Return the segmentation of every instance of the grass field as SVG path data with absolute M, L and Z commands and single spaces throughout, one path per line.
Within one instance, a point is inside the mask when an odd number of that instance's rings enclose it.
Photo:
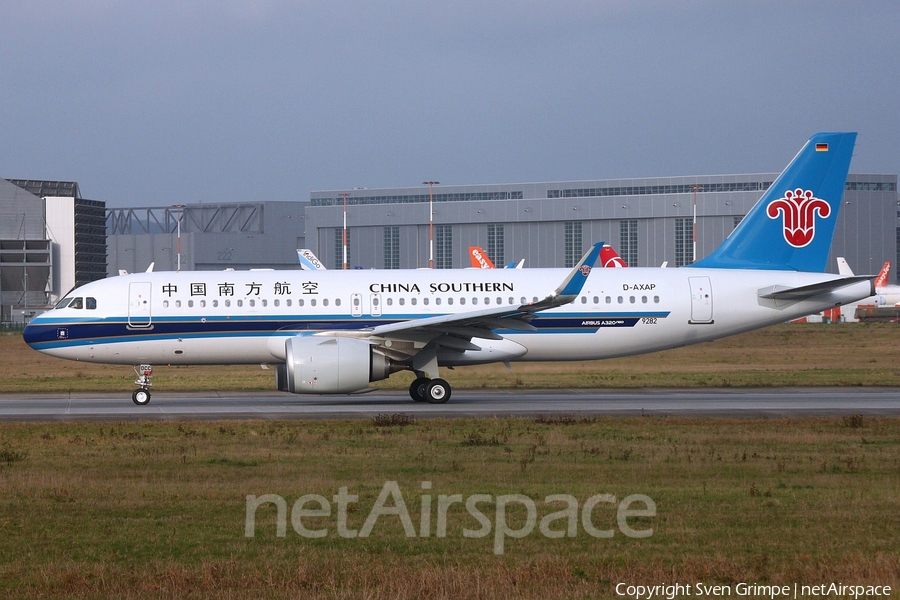
M 397 416 L 364 422 L 265 422 L 0 425 L 0 594 L 20 598 L 68 597 L 73 598 L 612 598 L 616 584 L 704 583 L 735 586 L 739 583 L 900 585 L 900 420 L 862 417 L 756 420 L 645 418 L 579 420 L 572 418 L 413 421 Z M 522 539 L 504 538 L 503 554 L 494 553 L 499 495 L 520 494 L 534 500 L 538 520 L 566 506 L 546 501 L 551 494 L 573 495 L 581 508 L 595 494 L 645 495 L 656 503 L 656 516 L 630 517 L 627 526 L 653 533 L 645 538 L 626 537 L 617 525 L 615 504 L 599 503 L 590 514 L 591 525 L 614 534 L 609 538 L 593 538 L 577 518 L 575 536 L 549 539 L 536 528 Z M 395 481 L 410 512 L 415 537 L 406 537 L 399 515 L 381 516 L 368 537 L 342 538 L 337 531 L 336 504 L 329 517 L 306 517 L 300 524 L 310 529 L 327 529 L 325 537 L 314 539 L 297 534 L 288 513 L 285 537 L 278 537 L 274 503 L 257 509 L 254 537 L 245 537 L 246 495 L 276 494 L 285 499 L 288 512 L 303 494 L 319 494 L 330 502 L 343 486 L 360 498 L 348 508 L 348 527 L 359 531 L 387 481 Z M 436 536 L 438 496 L 442 495 L 490 495 L 479 507 L 494 527 L 487 537 L 464 537 L 463 529 L 479 530 L 479 521 L 458 502 L 447 510 L 446 537 Z M 505 520 L 513 531 L 526 527 L 525 505 L 510 504 Z M 421 535 L 422 496 L 431 497 L 429 535 Z M 549 530 L 566 531 L 569 521 L 557 519 Z
M 456 388 L 526 388 L 732 386 L 900 385 L 900 327 L 892 324 L 859 324 L 825 325 L 804 324 L 777 326 L 717 341 L 653 354 L 601 361 L 562 363 L 514 363 L 512 370 L 496 365 L 442 370 L 442 375 Z M 130 367 L 79 363 L 47 357 L 28 348 L 18 334 L 2 334 L 0 338 L 0 392 L 45 391 L 130 391 L 134 376 Z M 274 372 L 255 366 L 168 367 L 154 364 L 154 389 L 170 391 L 237 390 L 274 389 Z M 410 373 L 398 373 L 372 387 L 405 389 L 413 379 Z
M 729 586 L 734 597 L 739 583 L 792 585 L 851 584 L 900 586 L 900 419 L 857 416 L 795 419 L 578 418 L 557 416 L 535 419 L 413 420 L 403 415 L 384 415 L 369 421 L 62 423 L 0 425 L 0 596 L 15 598 L 509 598 L 616 598 L 615 585 L 704 584 Z M 900 385 L 900 347 L 895 326 L 786 325 L 711 343 L 646 356 L 598 362 L 477 367 L 443 372 L 456 387 L 597 387 L 843 385 Z M 17 334 L 0 336 L 0 391 L 131 390 L 131 369 L 54 360 L 29 350 Z M 154 385 L 165 390 L 272 389 L 272 374 L 257 367 L 158 367 Z M 395 482 L 410 515 L 411 537 L 398 514 L 379 517 L 367 537 L 341 537 L 336 498 L 342 491 L 360 498 L 346 507 L 347 529 L 361 531 L 387 482 Z M 627 537 L 617 517 L 618 504 L 635 493 L 655 502 L 655 515 L 624 515 L 625 527 L 653 534 L 643 538 Z M 246 536 L 247 496 L 284 498 L 285 535 L 279 538 L 277 505 L 266 502 L 257 509 L 253 537 Z M 329 503 L 330 515 L 292 517 L 296 500 L 313 493 Z M 553 495 L 570 496 L 577 505 L 573 518 L 555 516 L 543 534 L 540 523 L 567 507 Z M 504 522 L 525 537 L 501 536 L 503 552 L 497 553 L 497 529 Z M 441 504 L 457 494 L 460 500 L 444 508 L 446 535 L 438 536 Z M 474 513 L 482 514 L 491 530 L 483 537 L 466 537 L 484 527 Z M 316 539 L 297 533 L 297 525 L 326 532 Z M 380 385 L 404 388 L 410 379 L 395 376 Z M 488 496 L 471 512 L 463 502 L 479 494 Z M 536 507 L 531 532 L 525 498 Z M 593 537 L 587 527 L 612 532 L 612 537 Z M 594 501 L 585 525 L 584 507 Z M 397 509 L 393 496 L 382 506 Z M 308 502 L 297 510 L 321 508 Z

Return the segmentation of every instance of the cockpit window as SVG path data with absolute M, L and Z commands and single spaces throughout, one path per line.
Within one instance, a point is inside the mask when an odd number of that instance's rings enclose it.
M 91 297 L 86 297 L 85 300 L 85 308 L 89 310 L 93 310 L 97 308 L 97 302 L 95 298 Z
M 67 306 L 70 308 L 75 309 L 82 309 L 83 307 L 83 299 L 82 297 L 78 297 L 73 299 L 71 303 Z
M 66 297 L 61 300 L 58 303 L 55 307 L 55 309 L 62 309 L 67 307 L 72 300 L 72 298 L 70 297 Z

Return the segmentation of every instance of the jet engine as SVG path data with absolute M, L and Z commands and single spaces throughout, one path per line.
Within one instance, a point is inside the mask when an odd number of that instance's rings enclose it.
M 328 394 L 349 393 L 365 389 L 370 382 L 386 379 L 395 369 L 390 360 L 367 342 L 353 338 L 309 336 L 298 336 L 286 340 L 286 363 L 276 368 L 276 384 L 279 390 L 294 393 Z

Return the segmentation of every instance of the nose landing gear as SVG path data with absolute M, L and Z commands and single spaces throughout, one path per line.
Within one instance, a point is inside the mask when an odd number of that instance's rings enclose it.
M 143 406 L 149 403 L 151 396 L 149 390 L 151 386 L 150 377 L 152 374 L 152 365 L 141 365 L 133 367 L 137 377 L 135 384 L 140 387 L 132 393 L 132 398 L 134 403 L 139 406 Z

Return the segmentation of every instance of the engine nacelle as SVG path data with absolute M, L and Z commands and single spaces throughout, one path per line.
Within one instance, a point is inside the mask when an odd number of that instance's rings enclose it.
M 276 384 L 280 390 L 295 393 L 333 394 L 354 392 L 367 388 L 369 382 L 385 379 L 392 371 L 390 360 L 365 341 L 352 338 L 313 336 L 298 336 L 286 340 L 286 359 L 283 375 L 276 368 Z

